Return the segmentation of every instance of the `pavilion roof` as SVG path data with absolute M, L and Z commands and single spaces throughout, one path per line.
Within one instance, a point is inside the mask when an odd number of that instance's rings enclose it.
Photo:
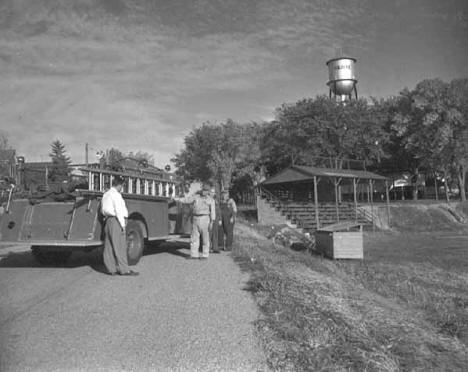
M 347 178 L 351 179 L 382 180 L 386 180 L 387 178 L 378 174 L 362 170 L 344 169 L 322 168 L 307 166 L 291 166 L 281 171 L 275 175 L 262 182 L 263 185 L 269 185 L 283 183 L 299 182 L 312 181 L 314 177 Z

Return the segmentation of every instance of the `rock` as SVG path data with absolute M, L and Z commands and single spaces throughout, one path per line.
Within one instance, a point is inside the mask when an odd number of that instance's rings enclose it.
M 283 245 L 284 247 L 289 248 L 296 251 L 305 251 L 313 248 L 315 244 L 315 240 L 310 237 L 300 233 L 294 230 L 289 227 L 285 226 L 276 231 L 273 236 L 273 241 L 277 244 Z

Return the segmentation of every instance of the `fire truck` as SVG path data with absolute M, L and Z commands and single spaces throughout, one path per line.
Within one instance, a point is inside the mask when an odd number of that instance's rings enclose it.
M 135 265 L 142 256 L 146 242 L 159 242 L 182 237 L 190 232 L 190 216 L 189 205 L 176 201 L 182 192 L 182 187 L 169 172 L 149 170 L 144 168 L 122 171 L 91 168 L 80 168 L 85 180 L 85 187 L 70 190 L 65 183 L 61 190 L 50 191 L 44 195 L 30 195 L 26 197 L 15 197 L 13 184 L 3 204 L 3 213 L 0 219 L 0 242 L 5 243 L 30 245 L 34 256 L 41 264 L 64 263 L 75 250 L 90 251 L 103 246 L 103 217 L 100 211 L 100 201 L 105 190 L 109 189 L 115 176 L 123 177 L 125 182 L 122 194 L 129 213 L 126 231 L 128 261 L 130 265 Z

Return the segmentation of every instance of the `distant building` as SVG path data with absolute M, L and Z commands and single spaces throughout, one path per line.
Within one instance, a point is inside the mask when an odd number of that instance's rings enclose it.
M 25 162 L 22 169 L 22 173 L 21 177 L 22 181 L 21 183 L 24 189 L 33 192 L 37 191 L 39 189 L 44 189 L 48 187 L 48 180 L 49 172 L 52 166 L 52 162 Z
M 12 179 L 16 181 L 17 177 L 16 156 L 16 152 L 12 148 L 7 150 L 0 150 L 0 177 L 3 178 L 7 177 Z

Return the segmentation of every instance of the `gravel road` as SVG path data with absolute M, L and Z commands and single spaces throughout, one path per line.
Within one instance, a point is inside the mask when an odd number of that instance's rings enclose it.
M 186 260 L 189 253 L 187 242 L 177 242 L 150 249 L 135 268 L 141 273 L 139 277 L 114 277 L 103 274 L 99 252 L 74 253 L 65 267 L 44 267 L 37 264 L 29 252 L 19 248 L 0 248 L 0 371 L 263 371 L 267 370 L 264 357 L 255 337 L 252 323 L 259 315 L 252 298 L 243 288 L 247 279 L 228 254 L 211 255 L 208 261 Z

